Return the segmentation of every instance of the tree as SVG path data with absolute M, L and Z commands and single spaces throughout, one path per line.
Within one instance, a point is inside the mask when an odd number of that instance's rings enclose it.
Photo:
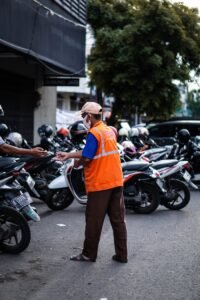
M 200 20 L 197 9 L 190 9 L 181 3 L 173 4 L 168 1 L 150 0 L 88 0 L 88 21 L 93 29 L 96 41 L 88 60 L 88 64 L 92 80 L 95 82 L 96 86 L 107 94 L 113 94 L 117 100 L 115 106 L 115 111 L 119 113 L 123 105 L 129 111 L 137 106 L 140 113 L 145 113 L 150 117 L 167 119 L 175 110 L 179 104 L 179 92 L 172 80 L 178 80 L 182 82 L 190 79 L 190 71 L 194 70 L 198 75 L 200 62 Z

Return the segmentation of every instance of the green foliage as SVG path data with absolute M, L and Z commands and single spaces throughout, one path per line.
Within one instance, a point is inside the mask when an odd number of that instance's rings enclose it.
M 120 111 L 120 103 L 124 103 L 133 108 L 138 107 L 140 113 L 146 112 L 148 116 L 155 118 L 168 118 L 175 110 L 179 104 L 179 92 L 175 85 L 172 83 L 174 79 L 184 82 L 190 78 L 190 71 L 193 70 L 198 74 L 200 70 L 200 21 L 197 10 L 190 9 L 180 3 L 172 5 L 169 1 L 149 0 L 88 0 L 88 21 L 93 29 L 96 41 L 95 45 L 88 59 L 88 64 L 92 79 L 98 88 L 103 90 L 107 94 L 112 94 L 119 100 L 117 101 Z

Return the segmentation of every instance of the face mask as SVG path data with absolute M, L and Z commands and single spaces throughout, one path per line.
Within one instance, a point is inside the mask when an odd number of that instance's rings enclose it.
M 83 117 L 83 123 L 87 130 L 89 130 L 91 127 L 91 121 L 89 120 L 90 121 L 86 121 L 87 116 L 86 115 L 84 119 Z

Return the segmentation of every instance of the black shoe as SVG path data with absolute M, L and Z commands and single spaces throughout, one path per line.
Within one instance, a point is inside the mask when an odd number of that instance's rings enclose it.
M 112 258 L 113 260 L 121 263 L 127 263 L 128 261 L 128 259 L 126 258 L 122 258 L 117 255 L 113 255 Z

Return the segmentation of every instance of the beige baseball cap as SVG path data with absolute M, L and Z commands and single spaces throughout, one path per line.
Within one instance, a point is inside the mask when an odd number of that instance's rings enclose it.
M 81 109 L 80 114 L 86 113 L 97 114 L 102 114 L 102 107 L 96 102 L 86 102 Z

